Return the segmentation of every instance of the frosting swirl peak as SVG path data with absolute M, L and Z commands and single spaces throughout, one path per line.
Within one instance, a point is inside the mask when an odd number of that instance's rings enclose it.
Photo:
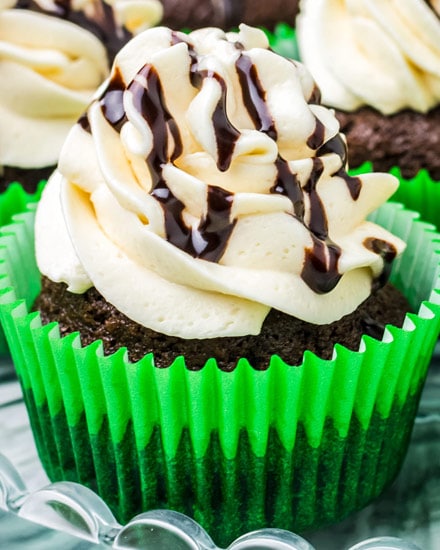
M 440 102 L 440 8 L 438 2 L 422 0 L 302 0 L 297 21 L 297 34 L 301 57 L 322 90 L 324 104 L 346 111 L 353 111 L 364 105 L 373 107 L 384 114 L 391 114 L 407 108 L 420 112 L 426 112 Z
M 158 0 L 117 0 L 107 2 L 103 0 L 68 1 L 36 0 L 1 0 L 0 5 L 0 160 L 0 173 L 3 165 L 26 169 L 41 168 L 56 165 L 61 147 L 68 132 L 87 107 L 97 88 L 109 75 L 108 48 L 107 38 L 119 48 L 128 41 L 132 32 L 136 32 L 158 22 L 162 11 Z
M 319 95 L 313 81 L 302 65 L 272 53 L 262 31 L 242 25 L 239 33 L 227 33 L 215 28 L 199 30 L 187 35 L 164 28 L 151 29 L 135 37 L 117 56 L 111 75 L 77 125 L 71 130 L 62 152 L 57 172 L 51 179 L 39 207 L 37 218 L 37 257 L 41 271 L 54 281 L 65 281 L 74 293 L 94 285 L 104 297 L 130 318 L 154 330 L 187 338 L 256 334 L 271 307 L 317 324 L 329 323 L 352 311 L 368 296 L 404 243 L 364 218 L 392 194 L 398 184 L 393 176 L 372 174 L 354 178 L 347 176 L 345 143 L 333 114 L 318 104 Z M 55 251 L 62 248 L 62 259 Z

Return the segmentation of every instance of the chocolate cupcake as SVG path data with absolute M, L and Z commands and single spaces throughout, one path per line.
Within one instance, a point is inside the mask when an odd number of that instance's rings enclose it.
M 169 507 L 193 516 L 222 547 L 244 532 L 266 525 L 302 531 L 336 521 L 376 497 L 393 480 L 403 459 L 430 356 L 439 332 L 440 314 L 437 304 L 438 236 L 399 205 L 383 204 L 396 188 L 397 180 L 388 174 L 346 175 L 346 147 L 332 112 L 318 104 L 316 86 L 303 66 L 271 52 L 264 32 L 242 25 L 238 34 L 211 28 L 185 34 L 161 27 L 137 35 L 117 54 L 109 80 L 67 137 L 57 169 L 45 188 L 37 211 L 34 242 L 32 210 L 22 215 L 1 241 L 0 315 L 23 388 L 40 456 L 50 478 L 80 481 L 98 491 L 122 522 L 147 509 Z M 20 298 L 30 301 L 38 297 L 35 311 L 30 314 Z M 399 291 L 384 288 L 393 264 L 392 282 Z M 30 272 L 30 287 L 19 275 Z
M 117 2 L 112 6 L 103 1 L 82 3 L 80 11 L 70 4 L 24 1 L 3 3 L 0 12 L 1 43 L 0 50 L 2 59 L 0 74 L 2 84 L 0 92 L 0 190 L 4 190 L 12 181 L 18 181 L 30 192 L 35 192 L 38 182 L 47 178 L 56 166 L 62 144 L 69 130 L 87 106 L 96 90 L 108 75 L 110 62 L 116 51 L 137 31 L 156 23 L 160 19 L 161 5 L 154 0 L 140 0 L 136 3 L 130 2 Z

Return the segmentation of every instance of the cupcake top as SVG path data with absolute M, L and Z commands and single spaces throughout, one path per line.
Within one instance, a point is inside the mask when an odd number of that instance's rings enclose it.
M 114 306 L 134 321 L 161 333 L 190 338 L 258 334 L 270 307 L 316 324 L 329 323 L 354 310 L 387 276 L 392 260 L 403 248 L 403 242 L 364 218 L 394 192 L 398 181 L 391 175 L 375 173 L 351 178 L 346 173 L 346 146 L 333 113 L 319 104 L 319 93 L 306 68 L 269 50 L 264 32 L 242 25 L 239 32 L 227 34 L 216 28 L 202 29 L 187 35 L 162 27 L 148 30 L 131 40 L 117 55 L 110 76 L 66 140 L 57 170 L 50 180 L 39 205 L 36 222 L 36 250 L 40 271 L 55 282 L 66 282 L 72 292 L 83 292 L 92 285 Z
M 311 72 L 322 92 L 324 104 L 346 111 L 353 111 L 366 104 L 385 114 L 391 114 L 407 108 L 423 113 L 440 103 L 440 4 L 435 0 L 398 0 L 393 1 L 371 0 L 352 1 L 348 0 L 301 0 L 300 13 L 297 18 L 297 34 L 301 58 Z
M 109 74 L 109 66 L 105 47 L 100 38 L 79 25 L 63 19 L 63 13 L 69 10 L 82 10 L 84 14 L 99 15 L 109 24 L 109 9 L 114 13 L 114 20 L 128 25 L 134 31 L 138 24 L 149 25 L 156 22 L 157 18 L 139 16 L 136 20 L 135 7 L 142 2 L 149 5 L 150 0 L 120 0 L 111 7 L 103 2 L 86 1 L 69 4 L 47 1 L 31 2 L 27 9 L 18 9 L 26 6 L 7 0 L 0 0 L 0 115 L 0 166 L 11 166 L 23 168 L 39 168 L 56 164 L 62 144 L 69 130 L 87 106 L 97 88 Z M 124 27 L 112 26 L 120 31 L 121 39 L 129 40 Z

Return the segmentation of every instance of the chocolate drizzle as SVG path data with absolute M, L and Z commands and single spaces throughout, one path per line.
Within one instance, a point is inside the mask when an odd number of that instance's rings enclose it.
M 319 87 L 315 84 L 313 88 L 310 96 L 307 102 L 310 104 L 320 105 L 321 103 L 321 92 Z
M 393 261 L 397 254 L 396 248 L 390 243 L 381 239 L 375 238 L 366 238 L 363 243 L 365 248 L 378 255 L 383 259 L 384 266 L 381 274 L 377 277 L 373 283 L 373 290 L 376 290 L 384 286 L 388 280 L 390 275 Z
M 275 164 L 277 169 L 277 174 L 274 186 L 270 190 L 270 192 L 280 194 L 288 197 L 292 203 L 295 216 L 303 222 L 304 216 L 304 204 L 303 191 L 296 175 L 291 172 L 287 162 L 282 157 L 278 156 Z
M 174 119 L 168 109 L 166 105 L 162 87 L 158 73 L 152 65 L 146 64 L 138 73 L 134 80 L 130 83 L 127 89 L 133 96 L 133 106 L 140 113 L 151 129 L 153 136 L 153 146 L 147 160 L 153 182 L 153 189 L 162 179 L 162 166 L 167 162 L 176 160 L 182 153 L 182 144 L 180 134 Z M 173 137 L 173 150 L 169 155 L 169 136 Z
M 146 160 L 152 179 L 152 194 L 161 204 L 164 210 L 165 226 L 168 241 L 194 257 L 216 262 L 221 258 L 235 223 L 230 221 L 230 213 L 234 195 L 214 186 L 208 186 L 207 195 L 207 212 L 205 217 L 201 219 L 198 227 L 191 227 L 186 225 L 183 214 L 185 206 L 170 190 L 163 177 L 163 166 L 167 163 L 175 161 L 182 153 L 181 137 L 176 122 L 167 108 L 159 75 L 152 65 L 146 63 L 126 89 L 132 95 L 134 108 L 140 113 L 151 129 L 154 138 L 152 149 Z M 119 133 L 127 117 L 123 105 L 123 94 L 126 88 L 120 73 L 116 72 L 100 100 L 101 108 L 106 119 Z
M 434 1 L 432 0 L 424 0 L 427 5 L 433 12 L 437 17 L 438 18 L 440 19 L 440 14 L 436 7 L 434 5 Z
M 226 102 L 227 88 L 224 79 L 219 75 L 213 71 L 207 70 L 199 70 L 198 63 L 198 57 L 192 44 L 184 39 L 176 33 L 172 31 L 171 36 L 171 46 L 183 42 L 187 44 L 190 61 L 190 76 L 191 84 L 199 90 L 202 88 L 204 80 L 207 78 L 215 79 L 219 84 L 221 89 L 221 95 L 214 109 L 212 116 L 213 129 L 216 137 L 217 151 L 217 168 L 223 172 L 228 170 L 230 166 L 236 143 L 240 136 L 240 132 L 235 128 L 228 118 L 226 108 Z
M 146 159 L 152 180 L 151 193 L 163 207 L 166 235 L 169 242 L 194 257 L 217 263 L 221 258 L 237 221 L 231 217 L 234 194 L 214 185 L 207 185 L 206 211 L 198 223 L 189 225 L 185 215 L 185 204 L 172 192 L 163 175 L 164 165 L 173 163 L 182 155 L 183 145 L 178 126 L 167 106 L 163 89 L 158 72 L 152 64 L 146 64 L 127 87 L 119 72 L 115 72 L 100 100 L 101 110 L 109 123 L 118 133 L 127 119 L 123 104 L 124 91 L 132 95 L 133 106 L 141 115 L 151 130 L 153 138 L 152 148 Z M 345 168 L 347 153 L 345 142 L 339 134 L 325 142 L 325 127 L 317 117 L 315 128 L 307 143 L 316 153 L 311 159 L 312 167 L 307 181 L 303 184 L 289 166 L 289 162 L 279 155 L 275 161 L 276 177 L 269 193 L 285 195 L 293 205 L 293 215 L 311 232 L 312 246 L 306 249 L 301 275 L 305 283 L 317 294 L 329 292 L 335 288 L 342 276 L 337 269 L 342 249 L 329 238 L 326 212 L 316 189 L 324 171 L 323 156 L 332 152 L 340 157 L 342 167 L 332 175 L 343 177 L 354 201 L 358 198 L 361 190 L 361 180 L 347 175 Z M 171 32 L 170 46 L 184 42 L 187 46 L 190 61 L 189 74 L 191 85 L 200 91 L 206 79 L 215 79 L 220 87 L 220 97 L 212 112 L 212 123 L 217 145 L 217 168 L 223 172 L 229 169 L 237 140 L 241 134 L 229 120 L 226 108 L 227 88 L 225 80 L 215 71 L 200 69 L 198 55 L 191 43 L 184 36 Z M 242 92 L 243 103 L 256 129 L 267 134 L 273 140 L 277 140 L 277 130 L 266 101 L 266 93 L 258 77 L 257 69 L 250 58 L 238 48 L 238 55 L 235 65 Z M 389 267 L 397 252 L 389 243 L 376 239 L 366 239 L 364 245 L 384 259 L 385 268 L 377 283 L 382 285 L 389 275 Z M 319 101 L 319 91 L 317 87 L 311 96 L 310 101 Z M 83 117 L 80 122 L 84 129 L 89 129 L 87 117 Z M 304 207 L 309 204 L 308 218 Z
M 270 113 L 265 100 L 266 93 L 259 80 L 256 68 L 249 56 L 241 54 L 238 58 L 235 64 L 241 87 L 243 102 L 257 130 L 265 133 L 274 140 L 277 140 L 277 133 L 273 119 Z
M 304 265 L 301 273 L 301 277 L 311 289 L 320 294 L 330 292 L 337 284 L 342 276 L 338 271 L 338 261 L 341 254 L 341 249 L 328 238 L 328 224 L 325 211 L 316 189 L 319 180 L 323 172 L 324 167 L 322 161 L 318 156 L 313 159 L 313 166 L 309 178 L 304 187 L 304 191 L 308 192 L 310 203 L 310 219 L 308 223 L 308 227 L 311 232 L 313 244 L 312 248 L 307 248 L 306 252 Z
M 337 134 L 329 140 L 324 143 L 320 145 L 316 152 L 316 156 L 322 156 L 326 154 L 334 153 L 338 155 L 341 159 L 342 166 L 345 166 L 347 159 L 347 148 L 346 144 L 340 134 Z
M 221 96 L 215 108 L 212 116 L 213 126 L 215 132 L 217 147 L 217 166 L 219 170 L 223 172 L 229 169 L 236 143 L 240 136 L 240 132 L 230 122 L 226 112 L 226 98 L 227 88 L 223 79 L 215 73 L 205 73 L 203 70 L 203 78 L 210 76 L 218 81 L 221 87 Z
M 313 248 L 306 250 L 306 257 L 301 276 L 305 281 L 315 292 L 320 293 L 328 292 L 335 287 L 341 276 L 337 270 L 338 260 L 341 252 L 339 247 L 333 243 L 327 242 L 328 234 L 327 221 L 324 208 L 316 191 L 316 186 L 323 170 L 323 165 L 321 159 L 313 158 L 313 167 L 310 177 L 303 190 L 296 175 L 292 173 L 286 160 L 279 156 L 276 161 L 277 174 L 275 182 L 270 192 L 284 195 L 292 202 L 294 214 L 303 224 L 305 211 L 304 202 L 304 192 L 309 193 L 311 212 L 308 228 L 312 232 Z M 257 130 L 264 132 L 273 139 L 277 140 L 277 133 L 273 119 L 268 109 L 265 99 L 266 94 L 258 78 L 256 68 L 249 56 L 241 54 L 235 63 L 241 87 L 243 102 Z M 315 150 L 324 144 L 325 127 L 317 117 L 315 130 L 306 145 Z
M 325 134 L 325 128 L 322 122 L 315 116 L 315 127 L 314 131 L 310 137 L 308 138 L 306 143 L 308 147 L 314 150 L 318 150 L 322 146 L 323 146 Z
M 319 157 L 331 153 L 337 154 L 341 159 L 342 164 L 341 168 L 332 174 L 330 175 L 341 177 L 345 182 L 353 200 L 357 200 L 360 194 L 362 187 L 362 183 L 360 178 L 351 176 L 347 174 L 345 167 L 347 160 L 347 145 L 339 133 L 319 147 L 315 154 Z
M 334 289 L 342 276 L 338 271 L 338 263 L 341 252 L 340 247 L 333 243 L 327 243 L 312 234 L 313 248 L 306 249 L 305 260 L 301 276 L 302 278 L 311 289 L 318 294 L 327 293 Z
M 233 195 L 218 187 L 208 185 L 207 198 L 207 215 L 200 222 L 198 227 L 188 227 L 185 223 L 183 218 L 184 204 L 174 196 L 162 179 L 151 193 L 162 205 L 164 209 L 166 231 L 169 242 L 194 257 L 214 262 L 218 262 L 223 254 L 230 235 L 235 225 L 235 221 L 229 222 L 231 208 L 233 200 Z
M 119 132 L 122 126 L 127 119 L 123 105 L 123 95 L 126 87 L 121 74 L 117 68 L 116 69 L 109 83 L 105 93 L 101 98 L 100 101 L 103 113 L 108 122 Z

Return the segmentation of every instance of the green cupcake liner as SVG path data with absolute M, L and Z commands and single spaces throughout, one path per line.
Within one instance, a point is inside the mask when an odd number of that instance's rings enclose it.
M 276 53 L 292 59 L 299 60 L 299 54 L 296 36 L 296 30 L 286 23 L 278 23 L 275 27 L 273 31 L 263 29 L 267 36 L 271 47 Z
M 399 179 L 399 186 L 397 190 L 391 198 L 392 201 L 401 203 L 410 209 L 415 210 L 420 213 L 421 219 L 435 225 L 437 229 L 440 229 L 440 181 L 433 180 L 427 170 L 423 169 L 413 178 L 407 179 L 402 176 L 401 171 L 399 167 L 394 167 L 389 171 Z M 374 171 L 371 162 L 368 162 L 354 169 L 350 169 L 349 173 L 352 175 L 362 174 Z
M 42 190 L 46 182 L 42 180 L 38 185 L 36 192 L 32 194 L 27 193 L 19 183 L 13 183 L 9 185 L 6 191 L 0 194 L 0 235 L 3 231 L 3 226 L 10 224 L 14 215 L 25 210 L 28 203 L 38 201 L 41 195 Z M 0 328 L 0 356 L 6 356 L 9 352 L 3 330 Z
M 388 326 L 382 342 L 364 335 L 358 353 L 336 344 L 332 360 L 323 360 L 306 351 L 302 365 L 293 368 L 274 355 L 267 371 L 255 371 L 243 357 L 233 372 L 221 372 L 212 358 L 200 371 L 188 371 L 181 356 L 169 368 L 158 369 L 151 354 L 136 363 L 129 363 L 125 349 L 106 357 L 100 341 L 83 348 L 77 333 L 61 338 L 57 322 L 42 327 L 39 312 L 29 313 L 28 306 L 39 292 L 39 276 L 33 253 L 33 209 L 16 217 L 0 240 L 0 315 L 23 390 L 40 458 L 51 480 L 75 480 L 99 492 L 121 522 L 127 522 L 134 514 L 153 508 L 171 508 L 190 515 L 203 525 L 219 545 L 226 545 L 242 533 L 268 525 L 300 532 L 335 522 L 377 497 L 396 476 L 406 451 L 425 375 L 440 328 L 440 290 L 439 267 L 440 237 L 431 225 L 417 221 L 418 215 L 397 204 L 386 203 L 372 218 L 409 242 L 407 250 L 396 263 L 391 277 L 418 313 L 408 313 L 402 328 Z M 25 269 L 30 275 L 30 283 L 20 275 Z

